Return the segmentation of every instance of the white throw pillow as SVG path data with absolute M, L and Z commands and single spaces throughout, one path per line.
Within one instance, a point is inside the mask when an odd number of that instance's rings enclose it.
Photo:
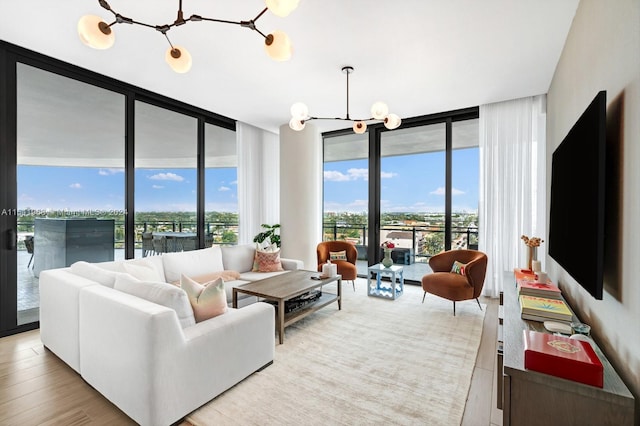
M 177 315 L 182 328 L 184 328 L 195 325 L 195 317 L 188 297 L 185 291 L 173 285 L 161 282 L 145 281 L 141 281 L 132 276 L 125 274 L 119 274 L 116 279 L 114 289 L 126 293 L 133 295 L 157 304 L 162 305 L 174 310 Z
M 255 254 L 255 246 L 252 244 L 244 244 L 246 245 L 228 246 L 221 246 L 223 264 L 225 270 L 230 270 L 242 272 L 252 271 Z
M 118 274 L 117 272 L 104 269 L 100 267 L 85 261 L 79 261 L 72 264 L 70 267 L 71 272 L 81 277 L 95 281 L 107 287 L 113 288 Z
M 187 294 L 192 307 L 196 323 L 218 316 L 225 313 L 227 309 L 227 304 L 224 281 L 222 278 L 218 278 L 203 285 L 184 275 L 181 275 L 181 287 Z
M 139 261 L 135 263 L 131 262 L 124 262 L 123 267 L 126 272 L 139 280 L 144 281 L 149 281 L 162 282 L 162 278 L 152 264 Z
M 179 281 L 182 273 L 188 276 L 197 276 L 224 270 L 221 251 L 219 246 L 215 246 L 209 248 L 184 252 L 168 253 L 162 256 L 166 281 L 169 282 Z

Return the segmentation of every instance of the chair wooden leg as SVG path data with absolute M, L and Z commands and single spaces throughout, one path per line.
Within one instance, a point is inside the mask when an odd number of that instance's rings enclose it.
M 453 302 L 453 316 L 457 315 L 456 314 L 456 304 L 454 300 Z
M 479 302 L 478 298 L 476 298 L 476 300 L 481 311 L 482 311 L 482 308 Z
M 424 302 L 426 295 L 427 292 L 425 291 L 423 295 L 422 303 L 424 303 Z
M 351 280 L 353 288 L 354 293 L 355 291 L 355 280 Z

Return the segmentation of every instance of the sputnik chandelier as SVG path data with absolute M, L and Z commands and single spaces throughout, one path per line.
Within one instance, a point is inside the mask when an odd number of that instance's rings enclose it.
M 291 108 L 291 113 L 292 117 L 289 123 L 290 128 L 296 131 L 303 130 L 307 121 L 316 120 L 336 120 L 353 121 L 353 131 L 358 134 L 363 134 L 367 128 L 367 121 L 382 121 L 387 129 L 397 129 L 401 124 L 401 120 L 398 115 L 390 113 L 387 105 L 383 102 L 376 102 L 372 105 L 371 110 L 372 117 L 361 119 L 354 119 L 350 117 L 349 110 L 349 76 L 355 69 L 350 66 L 346 66 L 342 68 L 342 72 L 346 74 L 346 117 L 320 117 L 310 116 L 308 107 L 304 103 L 298 102 L 293 104 Z
M 176 19 L 172 24 L 153 25 L 133 20 L 114 11 L 105 0 L 98 0 L 100 6 L 113 14 L 116 19 L 109 25 L 98 16 L 92 15 L 85 15 L 78 22 L 78 33 L 82 42 L 86 45 L 96 49 L 108 49 L 114 44 L 115 38 L 112 26 L 116 24 L 134 24 L 154 29 L 164 35 L 170 46 L 166 52 L 165 59 L 170 66 L 175 72 L 182 73 L 188 72 L 192 64 L 192 59 L 190 54 L 184 47 L 172 44 L 167 34 L 170 29 L 191 22 L 206 21 L 238 25 L 255 31 L 265 39 L 265 50 L 270 57 L 277 61 L 286 61 L 291 57 L 292 49 L 290 40 L 286 33 L 277 30 L 265 36 L 256 26 L 256 21 L 268 10 L 280 17 L 285 17 L 297 7 L 299 0 L 265 0 L 266 6 L 255 18 L 247 21 L 234 21 L 205 17 L 193 14 L 188 18 L 184 18 L 182 7 L 182 0 L 179 0 L 179 6 Z

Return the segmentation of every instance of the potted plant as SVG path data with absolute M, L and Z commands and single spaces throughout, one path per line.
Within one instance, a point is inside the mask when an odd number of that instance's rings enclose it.
M 264 230 L 256 235 L 252 241 L 258 243 L 262 243 L 268 239 L 270 244 L 276 244 L 277 247 L 280 248 L 281 242 L 279 232 L 280 224 L 269 225 L 267 224 L 262 224 L 261 226 Z

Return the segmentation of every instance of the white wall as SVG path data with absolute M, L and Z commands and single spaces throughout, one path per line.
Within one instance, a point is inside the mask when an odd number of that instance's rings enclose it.
M 316 127 L 311 123 L 307 123 L 305 129 L 299 132 L 291 130 L 287 124 L 280 127 L 280 216 L 281 253 L 282 257 L 303 260 L 305 269 L 315 270 L 317 265 L 316 245 L 321 241 L 322 233 L 322 157 L 321 153 L 322 139 Z
M 547 176 L 550 183 L 551 154 L 599 90 L 607 90 L 607 123 L 608 145 L 615 139 L 619 139 L 622 156 L 614 164 L 620 172 L 619 202 L 614 206 L 607 206 L 609 212 L 619 210 L 619 223 L 612 219 L 607 228 L 607 240 L 615 242 L 606 249 L 607 265 L 619 266 L 605 277 L 605 293 L 602 301 L 595 300 L 585 291 L 551 258 L 547 257 L 547 265 L 551 278 L 557 281 L 582 320 L 592 326 L 592 333 L 636 398 L 636 424 L 640 423 L 640 260 L 640 0 L 581 0 L 548 93 L 547 102 Z M 619 138 L 610 138 L 617 133 Z

